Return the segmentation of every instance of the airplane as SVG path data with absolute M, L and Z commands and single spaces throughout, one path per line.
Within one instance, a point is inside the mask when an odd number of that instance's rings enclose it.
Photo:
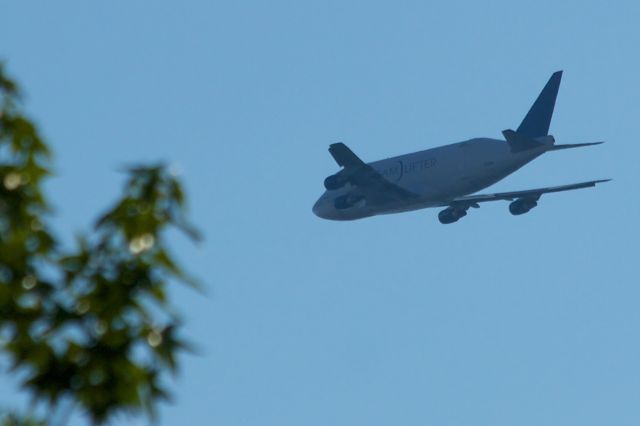
M 325 193 L 314 204 L 312 212 L 320 218 L 341 221 L 354 220 L 377 215 L 397 213 L 432 207 L 445 207 L 437 216 L 442 225 L 453 223 L 465 216 L 470 208 L 480 208 L 480 203 L 501 200 L 510 201 L 509 210 L 512 215 L 520 215 L 528 212 L 535 207 L 543 194 L 593 187 L 610 179 L 594 180 L 572 184 L 509 192 L 470 195 L 496 183 L 546 152 L 596 145 L 604 142 L 568 144 L 556 144 L 553 136 L 548 134 L 563 71 L 553 73 L 516 131 L 509 129 L 502 132 L 505 139 L 477 138 L 369 163 L 365 163 L 343 143 L 330 144 L 329 152 L 342 169 L 324 180 Z

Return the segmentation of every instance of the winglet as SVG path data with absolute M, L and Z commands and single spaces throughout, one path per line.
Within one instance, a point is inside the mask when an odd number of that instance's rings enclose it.
M 364 163 L 361 159 L 348 148 L 345 144 L 340 142 L 341 143 L 335 143 L 330 145 L 329 150 L 330 153 L 339 166 L 344 167 L 350 167 L 363 165 Z

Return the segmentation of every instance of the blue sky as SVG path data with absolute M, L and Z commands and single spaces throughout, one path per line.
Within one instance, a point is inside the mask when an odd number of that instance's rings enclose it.
M 579 1 L 493 2 L 354 1 L 184 2 L 124 0 L 107 2 L 23 0 L 2 5 L 0 56 L 25 87 L 27 107 L 55 149 L 56 177 L 48 182 L 59 232 L 69 242 L 73 233 L 89 229 L 92 220 L 117 194 L 123 179 L 116 168 L 130 162 L 165 160 L 182 169 L 194 222 L 203 230 L 207 241 L 195 247 L 179 236 L 172 237 L 175 250 L 186 266 L 207 283 L 207 295 L 176 288 L 173 299 L 187 320 L 187 336 L 201 347 L 201 356 L 184 356 L 182 371 L 173 386 L 175 402 L 160 408 L 162 425 L 493 425 L 636 425 L 640 423 L 640 359 L 637 263 L 640 212 L 637 125 L 640 114 L 638 2 Z M 322 221 L 310 213 L 325 176 L 338 170 L 326 150 L 329 144 L 341 140 L 368 161 L 480 136 L 499 137 L 502 129 L 516 127 L 552 72 L 565 70 L 551 131 L 560 144 L 607 140 L 603 146 L 547 154 L 488 190 L 513 190 L 613 177 L 614 181 L 597 188 L 545 196 L 530 214 L 513 218 L 504 203 L 489 203 L 454 225 L 440 226 L 435 209 L 342 223 Z M 0 397 L 3 405 L 21 404 L 11 377 L 2 375 Z

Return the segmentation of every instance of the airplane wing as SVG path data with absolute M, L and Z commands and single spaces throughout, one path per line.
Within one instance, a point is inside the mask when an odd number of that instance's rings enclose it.
M 356 188 L 354 191 L 363 196 L 370 201 L 380 203 L 409 199 L 418 199 L 418 195 L 399 186 L 389 181 L 385 178 L 371 166 L 365 163 L 343 143 L 330 144 L 329 152 L 337 163 L 345 169 L 342 172 L 347 178 L 350 184 Z
M 548 193 L 559 192 L 583 188 L 592 187 L 599 183 L 610 181 L 610 179 L 604 179 L 565 185 L 518 191 L 489 194 L 482 194 L 459 197 L 451 201 L 449 205 L 454 206 L 467 207 L 477 207 L 477 203 L 490 201 L 505 200 L 511 201 L 524 198 L 536 201 L 544 194 Z

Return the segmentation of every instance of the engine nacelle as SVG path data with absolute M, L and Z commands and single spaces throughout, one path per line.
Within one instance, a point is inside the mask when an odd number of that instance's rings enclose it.
M 522 198 L 524 199 L 519 199 L 513 202 L 509 206 L 509 210 L 512 215 L 520 215 L 528 212 L 532 209 L 538 205 L 537 200 Z
M 336 190 L 342 188 L 349 181 L 339 173 L 335 174 L 327 177 L 324 181 L 324 185 L 327 190 Z
M 348 194 L 337 197 L 334 201 L 334 207 L 338 210 L 342 210 L 350 208 L 360 201 L 364 199 L 364 196 L 359 196 Z
M 448 224 L 456 222 L 461 218 L 467 215 L 467 211 L 464 209 L 460 209 L 450 207 L 446 209 L 439 212 L 438 217 L 439 221 L 443 224 Z

